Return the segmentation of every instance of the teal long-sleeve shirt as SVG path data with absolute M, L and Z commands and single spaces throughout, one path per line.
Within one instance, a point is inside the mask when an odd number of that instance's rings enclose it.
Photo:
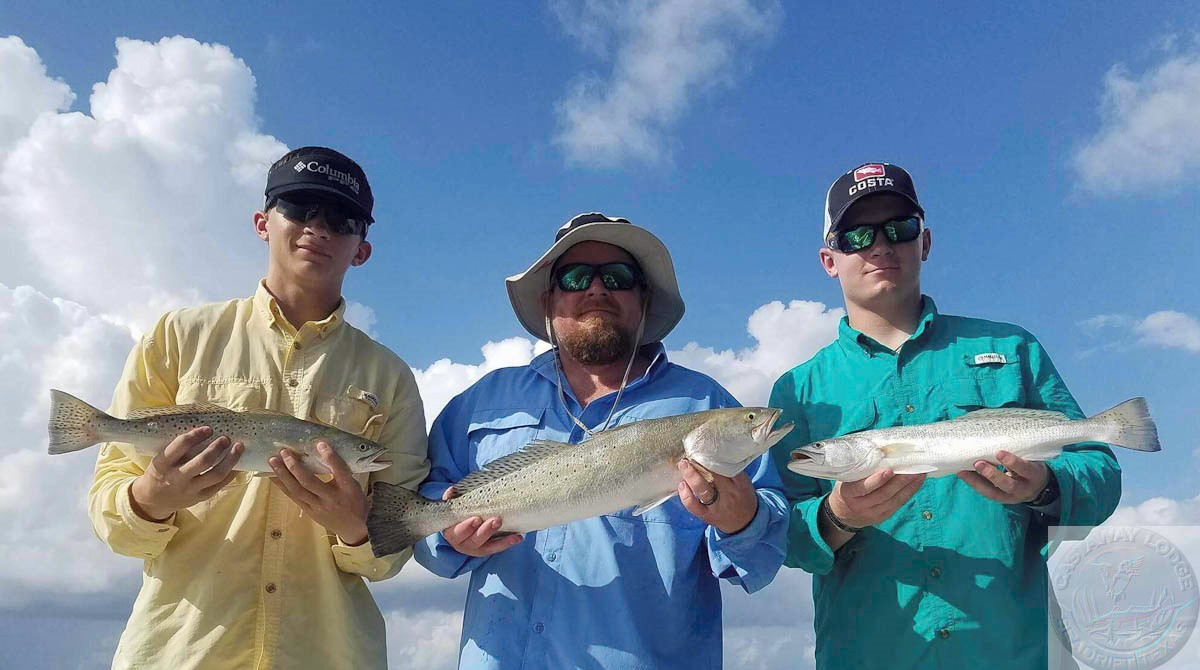
M 771 450 L 792 508 L 786 565 L 813 572 L 817 670 L 969 668 L 1014 670 L 1047 667 L 1047 572 L 1044 553 L 1048 525 L 1097 525 L 1117 507 L 1121 491 L 1119 467 L 1109 447 L 1095 443 L 1073 445 L 1047 464 L 1061 487 L 1059 504 L 1041 512 L 1026 505 L 1005 505 L 984 498 L 956 476 L 928 479 L 916 495 L 888 520 L 863 530 L 834 553 L 818 532 L 817 510 L 834 482 L 797 475 L 786 468 L 791 450 L 807 443 L 862 430 L 947 420 L 979 408 L 1020 407 L 1055 410 L 1080 419 L 1082 412 L 1038 341 L 1024 329 L 1010 324 L 939 314 L 932 300 L 924 296 L 922 319 L 914 335 L 896 352 L 855 330 L 843 318 L 837 340 L 776 381 L 769 406 L 783 409 L 782 421 L 794 421 L 795 429 Z

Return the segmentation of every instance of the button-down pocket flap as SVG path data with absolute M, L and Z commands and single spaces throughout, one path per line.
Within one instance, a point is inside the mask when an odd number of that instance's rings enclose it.
M 513 409 L 481 410 L 473 411 L 467 432 L 472 432 L 480 429 L 499 430 L 521 427 L 540 426 L 545 408 L 535 408 L 533 409 Z

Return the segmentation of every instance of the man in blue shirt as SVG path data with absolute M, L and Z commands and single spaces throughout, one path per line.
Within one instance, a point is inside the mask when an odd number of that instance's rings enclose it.
M 764 455 L 733 479 L 714 474 L 712 484 L 687 462 L 680 464 L 679 496 L 637 517 L 629 509 L 519 536 L 492 537 L 503 519 L 471 518 L 417 544 L 415 559 L 435 574 L 451 578 L 470 572 L 460 651 L 460 668 L 633 668 L 719 668 L 722 657 L 720 577 L 753 592 L 769 584 L 782 562 L 786 543 L 787 509 L 774 466 Z M 636 421 L 737 405 L 737 401 L 711 378 L 668 362 L 661 341 L 679 321 L 684 311 L 670 256 L 659 238 L 625 220 L 592 213 L 576 216 L 559 230 L 554 244 L 528 270 L 507 280 L 510 300 L 524 328 L 556 347 L 525 366 L 494 371 L 448 403 L 433 425 L 430 436 L 431 472 L 420 493 L 434 499 L 452 496 L 451 486 L 469 473 L 538 439 L 576 443 L 603 429 Z
M 973 470 L 935 479 L 883 470 L 857 482 L 836 484 L 787 471 L 790 452 L 803 444 L 868 429 L 931 423 L 983 408 L 1020 407 L 1058 411 L 1076 419 L 1084 416 L 1037 339 L 1019 326 L 940 314 L 930 298 L 921 294 L 920 271 L 932 243 L 910 175 L 895 164 L 867 163 L 838 177 L 827 193 L 822 265 L 829 276 L 839 279 L 847 311 L 836 341 L 776 381 L 770 403 L 797 426 L 771 450 L 792 505 L 787 565 L 813 572 L 817 669 L 1026 669 L 1047 667 L 1047 655 L 1063 653 L 1059 644 L 1048 647 L 1046 541 L 1048 524 L 1095 526 L 1111 515 L 1120 498 L 1120 470 L 1109 448 L 1096 443 L 1073 445 L 1051 461 L 1031 463 L 1003 450 L 994 456 L 1003 469 L 980 459 Z

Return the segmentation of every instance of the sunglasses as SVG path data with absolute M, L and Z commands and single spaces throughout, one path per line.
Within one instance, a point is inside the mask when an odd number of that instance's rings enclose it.
M 922 221 L 918 216 L 890 220 L 880 224 L 866 224 L 846 229 L 838 230 L 827 239 L 827 245 L 832 249 L 846 253 L 850 253 L 863 250 L 871 247 L 875 240 L 878 232 L 882 230 L 887 239 L 892 243 L 904 243 L 912 241 L 921 235 L 922 227 Z
M 597 274 L 607 290 L 629 290 L 643 283 L 642 272 L 636 267 L 624 262 L 614 262 L 600 265 L 573 263 L 556 268 L 554 275 L 558 287 L 565 292 L 578 292 L 587 290 Z
M 365 238 L 369 221 L 349 214 L 341 205 L 327 200 L 317 199 L 293 199 L 276 198 L 266 207 L 267 211 L 273 206 L 284 217 L 294 222 L 305 223 L 322 215 L 326 226 L 335 235 L 359 235 Z

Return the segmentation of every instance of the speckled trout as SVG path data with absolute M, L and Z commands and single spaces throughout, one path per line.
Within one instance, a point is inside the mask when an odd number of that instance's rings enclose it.
M 881 469 L 889 468 L 899 474 L 927 474 L 933 478 L 973 469 L 979 459 L 996 464 L 995 453 L 1003 450 L 1030 461 L 1048 460 L 1058 456 L 1064 446 L 1082 442 L 1099 442 L 1143 452 L 1152 452 L 1161 450 L 1156 428 L 1144 398 L 1137 397 L 1090 418 L 1073 421 L 1060 412 L 1017 408 L 985 409 L 974 411 L 954 419 L 927 424 L 870 430 L 815 442 L 793 450 L 787 468 L 793 472 L 818 478 L 850 482 L 860 480 Z
M 726 408 L 635 422 L 597 433 L 579 445 L 540 440 L 489 463 L 453 485 L 458 496 L 448 501 L 432 501 L 401 487 L 379 482 L 374 484 L 367 524 L 373 550 L 378 557 L 395 553 L 425 537 L 473 516 L 502 518 L 501 533 L 525 533 L 637 506 L 633 514 L 640 515 L 675 496 L 681 477 L 677 463 L 685 457 L 708 471 L 729 477 L 738 474 L 791 430 L 792 424 L 773 429 L 781 410 L 766 408 Z
M 317 443 L 323 441 L 329 444 L 355 473 L 378 471 L 390 466 L 390 462 L 380 459 L 387 449 L 372 441 L 337 429 L 268 410 L 237 412 L 212 404 L 182 405 L 135 410 L 124 419 L 116 418 L 67 393 L 51 389 L 52 406 L 48 425 L 50 454 L 61 454 L 82 450 L 100 442 L 121 442 L 131 444 L 137 453 L 152 456 L 162 451 L 175 437 L 196 427 L 210 426 L 214 436 L 228 436 L 232 442 L 241 442 L 246 448 L 234 469 L 274 475 L 266 460 L 285 447 L 293 451 L 309 470 L 318 474 L 331 473 L 316 451 Z

